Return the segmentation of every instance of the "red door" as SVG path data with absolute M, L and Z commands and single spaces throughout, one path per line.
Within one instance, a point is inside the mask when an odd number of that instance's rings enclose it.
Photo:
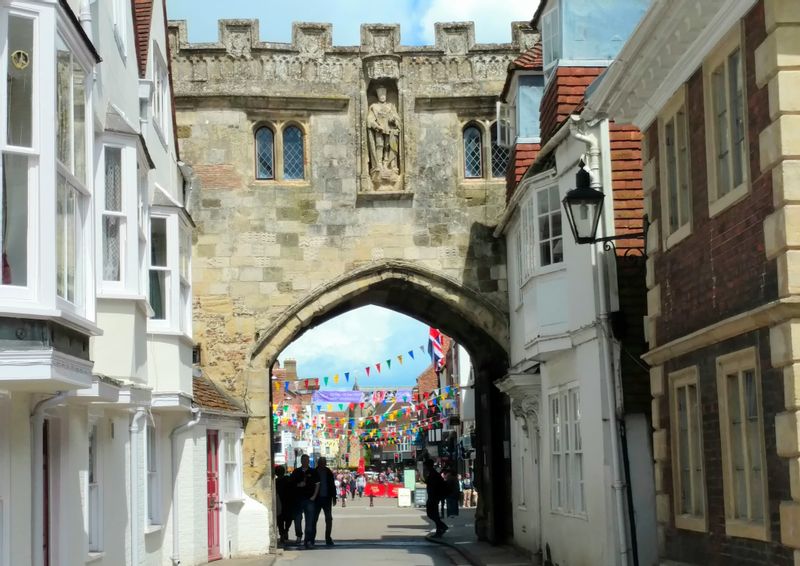
M 208 527 L 208 555 L 209 561 L 218 560 L 222 558 L 221 554 L 220 539 L 220 517 L 218 448 L 219 444 L 218 431 L 207 430 L 207 501 L 208 517 L 207 521 Z

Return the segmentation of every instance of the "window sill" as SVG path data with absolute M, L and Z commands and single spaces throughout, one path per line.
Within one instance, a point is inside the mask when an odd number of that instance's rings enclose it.
M 673 233 L 671 235 L 667 236 L 663 243 L 664 247 L 664 252 L 675 246 L 682 241 L 687 238 L 692 234 L 692 229 L 691 222 L 688 222 L 679 228 Z
M 151 525 L 146 525 L 144 529 L 144 534 L 145 536 L 157 533 L 163 530 L 163 525 L 157 525 L 153 524 Z
M 709 217 L 713 218 L 734 205 L 749 195 L 749 190 L 748 181 L 746 181 L 738 187 L 732 190 L 727 194 L 713 201 L 709 201 Z
M 183 342 L 193 347 L 196 345 L 194 341 L 192 336 L 190 336 L 184 332 L 179 330 L 175 330 L 167 327 L 168 328 L 148 328 L 147 333 L 149 335 L 170 336 L 174 336 L 180 338 L 182 342 Z
M 688 515 L 675 515 L 675 525 L 677 529 L 685 530 L 703 533 L 708 532 L 707 522 L 705 517 L 701 517 Z
M 225 505 L 226 504 L 242 504 L 246 501 L 245 500 L 244 496 L 236 496 L 224 500 Z
M 105 555 L 105 553 L 101 551 L 97 552 L 89 552 L 89 553 L 85 561 L 86 564 L 94 563 L 103 559 Z
M 751 539 L 765 542 L 769 542 L 770 538 L 769 533 L 769 529 L 766 525 L 737 520 L 726 520 L 725 528 L 727 536 Z
M 140 302 L 146 302 L 149 300 L 146 296 L 133 293 L 121 292 L 115 292 L 102 292 L 98 293 L 98 299 L 105 300 L 124 300 Z
M 561 516 L 562 517 L 581 520 L 588 522 L 588 515 L 585 513 L 572 513 L 559 510 L 551 510 L 551 515 Z

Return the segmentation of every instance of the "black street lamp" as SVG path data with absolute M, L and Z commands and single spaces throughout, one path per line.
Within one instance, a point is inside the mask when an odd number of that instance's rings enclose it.
M 596 237 L 597 229 L 603 208 L 604 193 L 591 187 L 591 174 L 585 169 L 585 165 L 581 160 L 576 178 L 576 188 L 568 192 L 562 202 L 572 233 L 577 244 L 591 244 L 601 242 L 610 242 L 621 239 L 646 238 L 647 220 L 645 216 L 645 231 L 598 238 Z

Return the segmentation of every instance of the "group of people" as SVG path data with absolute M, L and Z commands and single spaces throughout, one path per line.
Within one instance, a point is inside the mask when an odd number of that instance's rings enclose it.
M 281 544 L 289 544 L 289 529 L 294 521 L 296 544 L 308 548 L 315 546 L 319 516 L 324 513 L 325 521 L 325 542 L 327 546 L 333 546 L 332 531 L 332 507 L 336 505 L 339 499 L 345 507 L 348 496 L 352 499 L 357 495 L 363 497 L 366 484 L 365 476 L 348 473 L 337 473 L 327 467 L 326 458 L 320 457 L 315 468 L 311 469 L 309 455 L 302 455 L 300 466 L 287 476 L 285 466 L 276 466 L 276 490 L 278 497 L 278 525 Z
M 427 495 L 426 512 L 428 517 L 436 527 L 435 537 L 441 537 L 448 528 L 440 517 L 446 513 L 449 518 L 459 516 L 459 506 L 463 503 L 463 507 L 471 507 L 477 494 L 470 475 L 468 471 L 463 478 L 452 469 L 447 469 L 441 472 L 436 469 L 433 460 L 424 460 L 423 465 L 423 479 L 426 484 Z

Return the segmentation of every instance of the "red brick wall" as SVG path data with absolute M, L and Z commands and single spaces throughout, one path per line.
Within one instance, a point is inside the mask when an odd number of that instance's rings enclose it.
M 709 219 L 702 70 L 698 70 L 689 80 L 687 98 L 690 138 L 693 230 L 690 236 L 667 251 L 655 255 L 655 279 L 661 283 L 662 315 L 658 318 L 656 331 L 658 344 L 662 344 L 731 316 L 751 309 L 778 298 L 776 262 L 765 260 L 763 228 L 763 219 L 773 211 L 771 172 L 761 172 L 759 165 L 759 134 L 769 124 L 767 88 L 758 89 L 755 84 L 754 52 L 766 36 L 763 6 L 760 2 L 745 19 L 745 70 L 747 86 L 751 192 L 746 198 L 713 218 Z M 657 133 L 654 125 L 648 133 L 652 155 L 657 156 Z M 660 194 L 656 190 L 653 194 L 653 207 L 656 217 L 660 216 Z
M 602 67 L 559 67 L 548 83 L 542 101 L 540 109 L 541 137 L 543 144 L 556 132 L 560 124 L 582 103 L 586 88 L 606 69 Z
M 525 173 L 535 160 L 540 148 L 540 144 L 532 143 L 521 143 L 514 146 L 510 159 L 511 163 L 507 170 L 506 177 L 506 184 L 507 188 L 506 197 L 506 203 L 511 199 L 517 186 Z

